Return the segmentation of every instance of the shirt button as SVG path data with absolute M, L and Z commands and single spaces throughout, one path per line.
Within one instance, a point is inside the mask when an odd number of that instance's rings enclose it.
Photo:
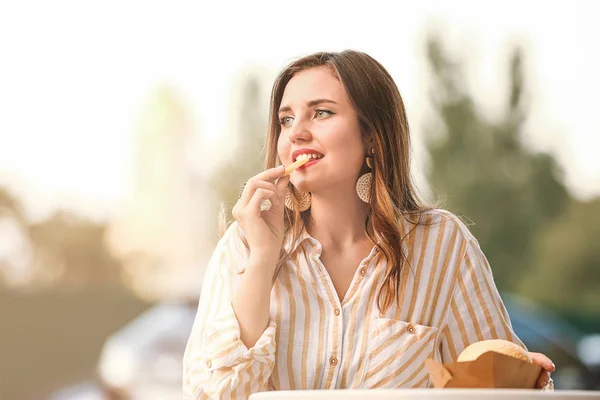
M 338 316 L 340 315 L 340 311 L 337 307 L 334 311 L 334 313 L 337 317 Z
M 363 268 L 361 269 L 360 270 L 360 274 L 364 276 L 366 274 L 366 270 Z
M 333 357 L 331 357 L 329 361 L 331 365 L 335 365 L 334 366 L 336 365 L 338 361 L 337 358 Z
M 416 333 L 415 332 L 415 327 L 411 324 L 409 324 L 407 328 L 407 331 L 412 334 Z
M 209 359 L 206 364 L 208 368 L 211 368 L 212 367 L 212 363 Z

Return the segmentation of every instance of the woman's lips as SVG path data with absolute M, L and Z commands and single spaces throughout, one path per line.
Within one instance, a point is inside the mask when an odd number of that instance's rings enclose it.
M 305 169 L 319 162 L 322 158 L 318 159 L 313 159 L 308 162 L 305 164 L 301 166 L 296 169 L 297 171 Z

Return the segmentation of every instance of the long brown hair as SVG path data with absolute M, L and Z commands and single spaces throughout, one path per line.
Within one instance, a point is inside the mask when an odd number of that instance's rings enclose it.
M 373 184 L 371 190 L 370 211 L 365 223 L 367 235 L 381 250 L 387 262 L 387 267 L 383 284 L 378 293 L 378 305 L 381 311 L 386 311 L 397 297 L 402 268 L 407 259 L 402 249 L 402 242 L 408 233 L 402 231 L 401 224 L 403 220 L 415 227 L 421 223 L 422 213 L 427 210 L 416 194 L 410 171 L 410 156 L 411 152 L 409 128 L 404 105 L 398 89 L 391 76 L 380 63 L 365 53 L 348 50 L 339 53 L 321 52 L 304 57 L 287 66 L 277 77 L 271 92 L 269 125 L 265 151 L 265 168 L 274 168 L 277 162 L 277 144 L 280 133 L 280 126 L 278 122 L 278 111 L 286 85 L 296 73 L 307 69 L 325 66 L 330 68 L 343 85 L 358 117 L 364 143 L 369 143 L 374 150 L 373 159 Z M 298 240 L 310 217 L 310 209 L 304 212 L 292 211 L 286 208 L 285 215 L 286 235 L 292 235 L 292 244 Z M 290 255 L 282 248 L 277 271 Z

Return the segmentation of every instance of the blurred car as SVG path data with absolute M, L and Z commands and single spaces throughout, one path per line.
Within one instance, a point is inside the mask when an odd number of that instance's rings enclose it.
M 89 385 L 80 385 L 65 389 L 62 396 L 50 398 L 53 400 L 136 400 L 140 399 L 149 400 L 158 399 L 165 400 L 181 398 L 183 355 L 196 313 L 196 304 L 172 303 L 158 305 L 151 308 L 108 338 L 102 350 L 98 365 L 98 374 L 102 384 L 96 388 Z M 515 331 L 531 351 L 542 352 L 552 359 L 557 366 L 557 370 L 553 375 L 556 389 L 598 389 L 600 385 L 598 378 L 580 358 L 577 352 L 577 346 L 583 335 L 568 323 L 550 311 L 525 298 L 504 292 L 502 297 L 509 313 Z
M 153 400 L 177 399 L 181 398 L 183 362 L 183 355 L 192 327 L 197 308 L 184 304 L 172 303 L 158 305 L 149 309 L 129 324 L 111 336 L 106 342 L 101 353 L 98 365 L 98 372 L 103 382 L 117 398 Z
M 90 382 L 85 382 L 61 389 L 50 396 L 49 400 L 111 400 L 109 392 L 104 388 L 96 383 Z
M 148 309 L 108 338 L 103 347 L 98 361 L 96 382 L 90 382 L 71 385 L 52 394 L 48 400 L 167 400 L 181 399 L 182 389 L 183 356 L 196 313 L 196 304 L 174 303 L 162 303 Z
M 577 347 L 579 357 L 581 358 L 592 371 L 596 377 L 599 382 L 600 380 L 600 334 L 590 334 L 581 339 Z
M 600 381 L 589 365 L 584 362 L 578 353 L 578 346 L 584 335 L 565 320 L 550 310 L 524 297 L 508 293 L 501 293 L 502 298 L 512 321 L 514 331 L 521 339 L 530 351 L 543 353 L 555 362 L 557 369 L 552 375 L 556 389 L 582 389 L 589 390 L 600 389 Z

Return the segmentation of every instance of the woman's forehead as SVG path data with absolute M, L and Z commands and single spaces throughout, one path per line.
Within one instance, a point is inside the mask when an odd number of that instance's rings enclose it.
M 291 103 L 308 102 L 318 99 L 326 99 L 333 100 L 338 103 L 345 102 L 346 94 L 343 86 L 333 71 L 328 67 L 318 67 L 301 71 L 295 74 L 288 83 L 285 88 L 281 104 L 282 107 L 295 105 Z

